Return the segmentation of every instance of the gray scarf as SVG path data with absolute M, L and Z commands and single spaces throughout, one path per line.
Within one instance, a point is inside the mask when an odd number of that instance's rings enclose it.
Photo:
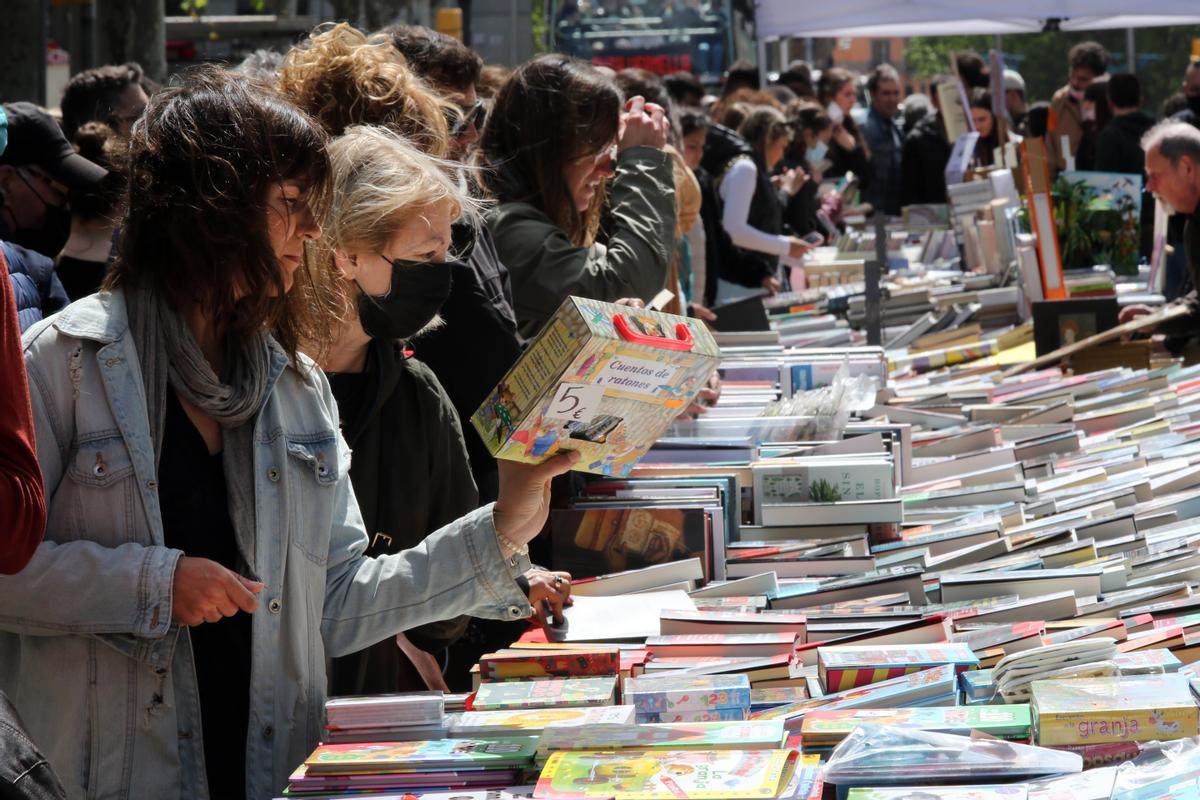
M 212 369 L 183 319 L 152 291 L 130 287 L 125 292 L 130 327 L 141 365 L 156 468 L 161 454 L 168 382 L 183 399 L 222 425 L 223 461 L 230 513 L 240 553 L 252 577 L 257 578 L 255 567 L 255 505 L 253 455 L 253 421 L 267 398 L 272 380 L 272 350 L 277 346 L 265 332 L 226 348 L 224 383 Z

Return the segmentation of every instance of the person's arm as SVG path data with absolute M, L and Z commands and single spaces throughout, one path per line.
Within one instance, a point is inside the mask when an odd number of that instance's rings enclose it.
M 644 146 L 624 150 L 617 159 L 616 174 L 610 188 L 612 226 L 606 247 L 578 247 L 542 211 L 525 204 L 508 204 L 495 211 L 491 228 L 499 256 L 508 267 L 513 281 L 515 311 L 520 324 L 549 319 L 567 296 L 573 295 L 612 302 L 623 297 L 636 297 L 649 301 L 666 283 L 675 224 L 674 188 L 671 159 L 663 150 Z
M 757 168 L 752 160 L 745 158 L 737 161 L 731 166 L 721 182 L 719 191 L 723 201 L 722 224 L 733 243 L 739 247 L 781 257 L 787 255 L 790 247 L 789 237 L 764 232 L 753 227 L 749 222 L 750 208 L 757 185 Z
M 6 266 L 0 253 L 0 368 L 6 377 L 0 384 L 0 574 L 18 573 L 31 559 L 44 534 L 47 512 L 41 471 L 37 458 L 34 424 L 13 290 Z
M 707 282 L 707 243 L 703 219 L 698 215 L 693 225 L 686 233 L 691 255 L 692 287 L 692 295 L 690 299 L 693 304 L 705 305 L 705 293 Z
M 149 639 L 166 637 L 172 624 L 172 592 L 176 564 L 182 552 L 164 547 L 127 543 L 114 548 L 85 540 L 72 541 L 69 532 L 49 531 L 50 537 L 38 547 L 28 565 L 17 575 L 0 578 L 0 629 L 25 635 L 112 634 Z M 39 338 L 50 329 L 45 321 L 27 331 L 25 349 L 38 458 L 49 497 L 64 478 L 63 454 L 70 443 L 73 414 L 70 384 L 42 370 L 42 360 L 54 360 L 53 368 L 66 374 L 67 356 L 63 347 L 50 345 L 41 353 Z M 137 644 L 126 638 L 126 648 L 150 659 L 149 643 Z
M 578 460 L 578 454 L 568 452 L 536 465 L 500 463 L 500 499 L 442 527 L 416 546 L 399 553 L 366 558 L 367 537 L 347 470 L 343 470 L 335 487 L 335 508 L 339 509 L 330 533 L 322 627 L 327 656 L 350 654 L 400 632 L 434 621 L 466 614 L 492 619 L 517 620 L 530 616 L 529 600 L 516 580 L 531 567 L 528 557 L 501 548 L 500 536 L 519 547 L 528 543 L 543 527 L 549 511 L 550 479 L 569 470 Z M 340 462 L 349 462 L 349 450 L 339 435 Z

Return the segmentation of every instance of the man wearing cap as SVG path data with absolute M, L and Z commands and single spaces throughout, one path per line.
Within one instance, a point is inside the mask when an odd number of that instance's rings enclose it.
M 1025 122 L 1028 112 L 1025 81 L 1017 71 L 1006 68 L 1003 75 L 1006 109 L 1011 121 L 1011 130 L 1023 136 L 1027 135 L 1025 128 Z
M 5 103 L 3 109 L 7 118 L 8 144 L 0 159 L 0 239 L 20 245 L 52 258 L 57 255 L 69 233 L 70 217 L 65 207 L 69 189 L 92 189 L 106 174 L 106 170 L 77 154 L 51 116 L 30 102 Z
M 65 207 L 68 189 L 93 187 L 106 175 L 106 171 L 76 153 L 51 117 L 32 103 L 18 102 L 0 106 L 7 143 L 0 155 L 0 252 L 7 264 L 15 295 L 21 330 L 68 305 L 68 298 L 54 270 L 53 258 L 61 248 L 69 232 L 70 217 Z

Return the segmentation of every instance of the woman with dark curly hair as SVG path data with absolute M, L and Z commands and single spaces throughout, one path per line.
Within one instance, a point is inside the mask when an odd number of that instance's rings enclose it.
M 318 236 L 331 172 L 325 134 L 310 118 L 267 89 L 215 68 L 204 68 L 153 98 L 131 141 L 129 198 L 116 265 L 104 291 L 29 329 L 25 342 L 39 457 L 48 499 L 47 537 L 23 572 L 0 580 L 0 687 L 20 708 L 33 739 L 42 743 L 72 797 L 271 798 L 322 735 L 326 657 L 352 652 L 410 627 L 460 613 L 516 620 L 531 610 L 517 579 L 527 567 L 526 546 L 546 519 L 550 477 L 570 467 L 570 457 L 531 467 L 502 464 L 500 500 L 447 525 L 410 551 L 373 558 L 348 476 L 350 453 L 341 437 L 328 381 L 297 349 L 302 342 L 328 346 L 332 304 L 309 274 L 306 245 Z

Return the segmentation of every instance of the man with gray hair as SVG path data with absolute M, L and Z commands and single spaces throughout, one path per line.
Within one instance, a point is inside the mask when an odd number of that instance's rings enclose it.
M 1147 188 L 1169 212 L 1187 215 L 1184 241 L 1188 267 L 1188 284 L 1178 302 L 1187 305 L 1192 313 L 1159 326 L 1159 331 L 1169 336 L 1168 346 L 1174 351 L 1181 350 L 1188 340 L 1200 334 L 1200 298 L 1196 289 L 1200 284 L 1200 130 L 1186 123 L 1168 120 L 1157 124 L 1144 135 L 1141 144 L 1144 151 Z M 1151 312 L 1148 306 L 1136 305 L 1123 308 L 1121 315 L 1122 322 Z

